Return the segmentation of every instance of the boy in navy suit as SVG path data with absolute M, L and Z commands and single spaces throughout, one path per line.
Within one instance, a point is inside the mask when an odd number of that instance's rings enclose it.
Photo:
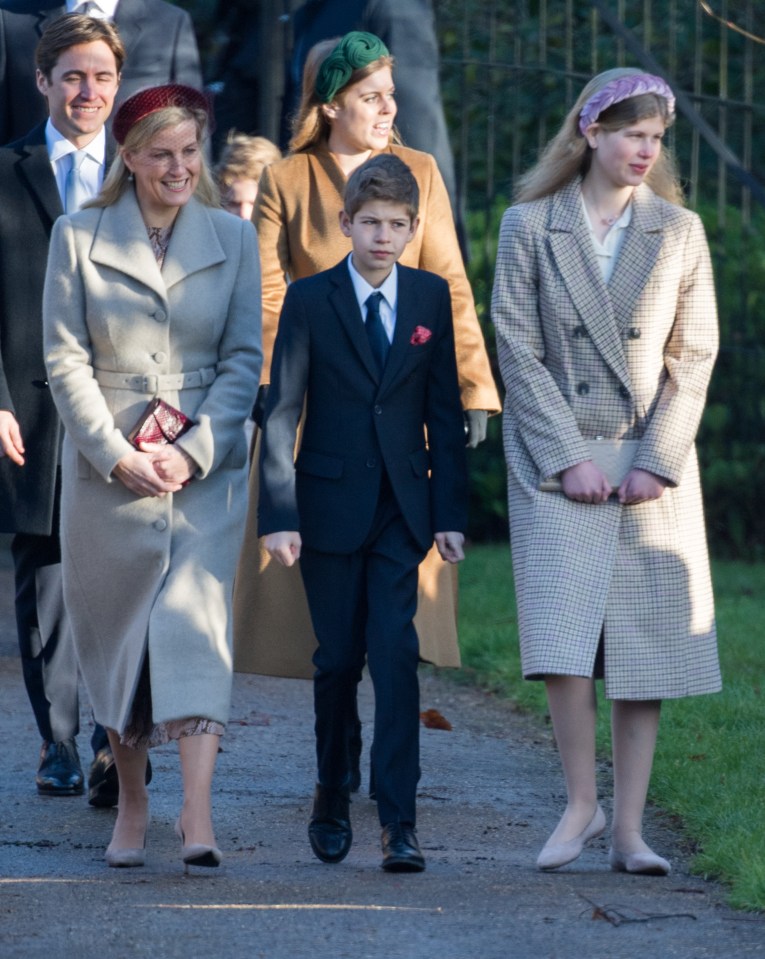
M 259 530 L 270 556 L 288 567 L 299 559 L 318 646 L 313 662 L 318 778 L 308 832 L 313 852 L 324 862 L 340 862 L 351 848 L 349 740 L 354 728 L 356 682 L 366 657 L 375 692 L 375 718 L 372 757 L 382 834 L 383 868 L 389 871 L 421 872 L 426 866 L 415 835 L 416 788 L 419 777 L 419 733 L 418 642 L 412 619 L 416 610 L 418 567 L 434 540 L 443 559 L 453 564 L 462 560 L 467 500 L 465 441 L 457 378 L 449 291 L 446 281 L 430 273 L 398 266 L 396 262 L 418 228 L 418 186 L 408 167 L 398 157 L 382 153 L 358 168 L 348 181 L 339 227 L 352 242 L 352 254 L 332 269 L 290 284 L 278 327 L 262 443 Z M 305 401 L 305 421 L 300 451 L 293 463 L 296 432 Z

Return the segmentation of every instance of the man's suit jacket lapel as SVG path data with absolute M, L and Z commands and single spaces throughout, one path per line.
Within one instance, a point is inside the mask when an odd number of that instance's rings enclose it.
M 19 168 L 31 194 L 35 197 L 50 220 L 50 226 L 64 212 L 48 152 L 45 134 L 46 122 L 34 128 L 22 142 L 19 149 L 21 157 Z M 107 135 L 105 163 L 107 172 L 115 153 L 115 146 Z
M 41 37 L 46 28 L 54 21 L 66 13 L 66 5 L 61 3 L 41 2 L 37 4 L 37 14 L 38 20 L 35 26 L 38 37 Z
M 118 30 L 126 51 L 126 62 L 129 63 L 131 52 L 139 42 L 148 15 L 145 0 L 121 0 L 117 7 L 114 22 Z
M 329 298 L 353 347 L 362 363 L 375 382 L 379 384 L 380 394 L 391 385 L 405 358 L 413 330 L 417 323 L 417 314 L 414 295 L 410 291 L 413 271 L 398 267 L 398 297 L 395 328 L 390 350 L 384 371 L 380 377 L 364 325 L 346 262 L 344 260 L 330 272 L 330 278 L 334 286 Z
M 399 266 L 398 271 L 398 287 L 396 317 L 396 323 L 390 351 L 380 386 L 381 393 L 392 384 L 406 357 L 412 334 L 417 323 L 419 309 L 415 305 L 417 301 L 411 287 L 413 283 L 413 271 Z
M 45 137 L 45 124 L 43 123 L 32 130 L 19 147 L 20 156 L 19 167 L 20 174 L 26 181 L 29 191 L 37 200 L 52 224 L 58 216 L 64 212 L 49 157 Z
M 379 382 L 380 378 L 358 304 L 348 268 L 346 258 L 330 271 L 329 278 L 334 288 L 328 297 L 353 348 L 364 366 L 374 381 Z
M 611 293 L 602 276 L 582 207 L 580 182 L 576 179 L 552 198 L 549 225 L 549 242 L 553 257 L 572 300 L 593 343 L 621 382 L 629 388 L 630 379 L 624 354 L 618 322 Z M 620 260 L 626 251 L 621 249 Z

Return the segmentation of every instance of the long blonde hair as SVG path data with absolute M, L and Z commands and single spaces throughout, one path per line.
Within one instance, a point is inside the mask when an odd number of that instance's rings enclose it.
M 322 103 L 316 93 L 315 86 L 318 72 L 322 63 L 336 47 L 341 38 L 338 37 L 322 41 L 314 45 L 309 51 L 304 65 L 301 98 L 298 110 L 292 121 L 292 135 L 289 145 L 289 153 L 295 153 L 307 151 L 323 141 L 328 140 L 331 130 L 331 124 L 324 112 Z M 392 56 L 384 55 L 352 73 L 347 83 L 338 91 L 333 102 L 342 103 L 342 95 L 349 87 L 385 67 L 393 68 L 394 60 Z M 400 139 L 396 130 L 392 127 L 391 142 L 400 143 Z
M 118 154 L 115 158 L 105 179 L 100 194 L 83 206 L 100 208 L 112 205 L 118 201 L 131 185 L 131 174 L 123 159 L 124 153 L 137 151 L 147 147 L 158 134 L 167 128 L 175 126 L 188 120 L 193 120 L 197 130 L 197 140 L 201 147 L 207 126 L 208 116 L 204 110 L 178 106 L 168 106 L 148 114 L 132 126 L 128 132 Z M 202 154 L 199 180 L 193 196 L 205 205 L 213 207 L 220 206 L 220 197 L 218 189 L 213 180 L 203 153 Z
M 644 73 L 636 68 L 614 68 L 592 78 L 584 88 L 566 117 L 560 130 L 547 145 L 535 166 L 520 177 L 515 188 L 515 202 L 524 202 L 542 198 L 558 191 L 578 176 L 585 176 L 590 167 L 593 152 L 579 128 L 579 116 L 587 100 L 610 82 L 621 77 Z M 668 128 L 673 120 L 665 98 L 651 93 L 630 97 L 607 108 L 598 118 L 597 122 L 605 131 L 615 131 L 650 117 L 660 116 Z M 683 206 L 684 200 L 673 157 L 664 146 L 660 154 L 644 181 L 657 195 L 672 203 Z

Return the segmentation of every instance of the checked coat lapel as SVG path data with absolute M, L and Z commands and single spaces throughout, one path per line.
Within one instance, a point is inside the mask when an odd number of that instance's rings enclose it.
M 624 327 L 633 313 L 635 305 L 651 274 L 663 243 L 663 224 L 659 199 L 646 187 L 642 184 L 635 192 L 633 200 L 633 215 L 614 269 L 608 289 L 619 329 Z
M 610 291 L 601 274 L 582 207 L 580 182 L 576 179 L 556 196 L 550 213 L 549 242 L 552 252 L 570 296 L 593 342 L 607 363 L 622 383 L 629 388 L 630 379 L 620 337 L 618 322 Z M 623 257 L 624 247 L 619 258 Z
M 645 184 L 637 188 L 633 200 L 633 214 L 609 284 L 604 283 L 582 208 L 580 182 L 575 180 L 556 197 L 550 216 L 550 246 L 570 295 L 594 343 L 612 370 L 626 387 L 632 388 L 623 349 L 622 330 L 634 312 L 634 308 L 654 267 L 663 243 L 663 228 L 660 201 Z

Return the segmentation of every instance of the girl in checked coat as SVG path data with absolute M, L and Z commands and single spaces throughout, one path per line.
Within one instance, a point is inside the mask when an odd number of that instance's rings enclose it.
M 577 859 L 587 841 L 600 835 L 607 824 L 595 793 L 595 678 L 602 676 L 612 707 L 614 790 L 610 867 L 636 873 L 668 874 L 671 866 L 642 840 L 642 822 L 662 699 L 719 691 L 721 685 L 698 470 L 694 441 L 717 348 L 715 297 L 708 249 L 699 217 L 681 207 L 678 183 L 660 141 L 673 116 L 674 97 L 663 80 L 631 69 L 615 69 L 591 79 L 538 164 L 521 180 L 517 204 L 506 212 L 501 227 L 493 301 L 500 366 L 506 389 L 503 431 L 507 465 L 512 554 L 517 595 L 523 672 L 528 679 L 544 679 L 567 788 L 567 809 L 538 858 L 538 868 L 553 869 Z M 636 440 L 634 458 L 612 486 L 592 457 L 588 440 Z M 561 491 L 541 491 L 540 482 L 558 477 Z

